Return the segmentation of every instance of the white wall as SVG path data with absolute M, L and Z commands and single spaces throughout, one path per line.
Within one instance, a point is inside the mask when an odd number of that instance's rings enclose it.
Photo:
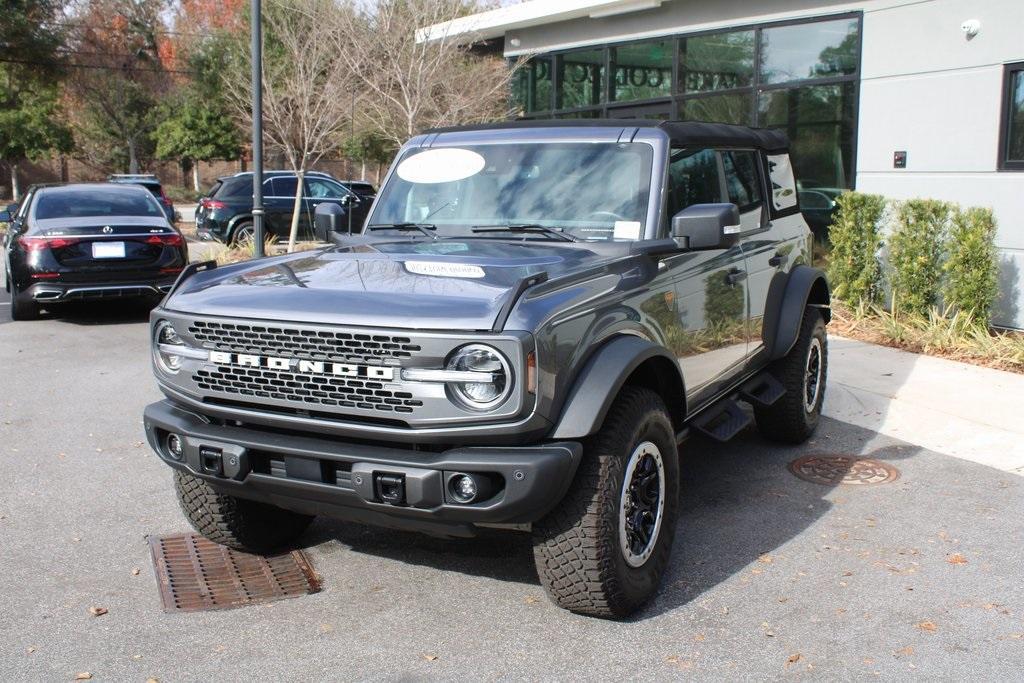
M 1024 172 L 997 172 L 1003 63 L 1024 60 L 1024 2 L 1020 0 L 930 0 L 910 3 L 869 3 L 865 4 L 861 94 L 858 126 L 857 189 L 896 198 L 926 197 L 955 201 L 963 205 L 992 207 L 999 225 L 998 245 L 1002 264 L 1002 293 L 996 316 L 996 323 L 1024 329 Z M 982 28 L 976 37 L 968 41 L 959 26 L 966 19 L 979 19 Z M 893 152 L 907 151 L 907 169 L 893 169 Z

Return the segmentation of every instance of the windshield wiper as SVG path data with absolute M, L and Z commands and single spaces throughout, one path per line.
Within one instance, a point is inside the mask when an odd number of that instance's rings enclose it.
M 546 235 L 550 237 L 564 241 L 577 242 L 577 238 L 560 230 L 538 224 L 525 224 L 489 225 L 474 226 L 471 230 L 475 233 L 499 232 L 533 233 Z
M 406 223 L 383 224 L 367 225 L 367 230 L 373 231 L 388 230 L 411 231 L 418 231 L 434 240 L 438 240 L 438 236 L 430 231 L 436 231 L 436 226 L 432 224 L 406 222 Z

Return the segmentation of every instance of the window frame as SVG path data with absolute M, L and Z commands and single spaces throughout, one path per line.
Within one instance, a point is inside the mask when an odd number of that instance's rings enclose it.
M 1010 110 L 1012 102 L 1011 88 L 1015 74 L 1024 72 L 1024 61 L 1007 63 L 1003 64 L 1002 96 L 999 135 L 999 144 L 997 158 L 997 170 L 1016 172 L 1024 171 L 1024 160 L 1008 160 L 1008 149 L 1010 129 Z

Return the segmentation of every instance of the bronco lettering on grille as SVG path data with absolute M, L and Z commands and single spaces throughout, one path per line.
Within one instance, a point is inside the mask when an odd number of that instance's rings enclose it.
M 358 377 L 389 381 L 394 379 L 394 369 L 389 367 L 370 366 L 290 358 L 272 357 L 216 351 L 210 351 L 208 358 L 211 363 L 234 365 L 313 374 L 323 374 L 347 377 Z

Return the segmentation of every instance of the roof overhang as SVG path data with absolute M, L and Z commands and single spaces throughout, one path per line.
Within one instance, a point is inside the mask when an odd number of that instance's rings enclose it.
M 485 40 L 504 36 L 508 31 L 585 17 L 600 18 L 657 8 L 666 0 L 529 0 L 521 3 L 479 13 L 418 29 L 416 33 L 417 43 L 464 35 L 472 36 L 472 40 Z

